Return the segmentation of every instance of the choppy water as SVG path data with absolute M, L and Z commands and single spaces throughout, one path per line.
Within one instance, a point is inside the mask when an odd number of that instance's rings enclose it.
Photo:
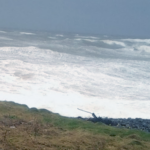
M 8 31 L 0 31 L 0 100 L 11 100 L 20 103 L 24 103 L 31 107 L 43 107 L 66 116 L 88 116 L 90 115 L 76 110 L 79 108 L 94 112 L 98 115 L 110 117 L 136 117 L 149 118 L 150 110 L 150 84 L 149 80 L 150 74 L 150 39 L 139 39 L 103 36 L 95 36 L 72 34 L 60 34 L 41 32 Z

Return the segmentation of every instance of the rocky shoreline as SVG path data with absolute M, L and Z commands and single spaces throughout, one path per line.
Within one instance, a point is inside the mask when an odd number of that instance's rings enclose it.
M 116 118 L 118 119 L 110 118 L 104 118 L 100 117 L 94 118 L 85 118 L 79 117 L 77 118 L 83 119 L 89 121 L 91 121 L 95 123 L 97 122 L 101 122 L 107 125 L 113 126 L 119 128 L 137 129 L 140 130 L 147 132 L 149 132 L 150 134 L 150 119 L 135 118 L 135 119 L 130 118 L 124 119 L 126 118 Z

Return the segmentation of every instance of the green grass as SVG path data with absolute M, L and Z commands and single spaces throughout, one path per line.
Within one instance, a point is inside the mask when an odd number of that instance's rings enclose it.
M 55 126 L 63 128 L 69 130 L 81 129 L 81 130 L 90 132 L 96 134 L 114 135 L 115 136 L 125 137 L 136 133 L 136 134 L 144 140 L 150 140 L 150 134 L 142 131 L 130 129 L 121 128 L 121 129 L 105 125 L 101 123 L 94 123 L 87 121 L 80 120 L 75 118 L 70 118 L 64 117 L 57 115 L 54 114 L 52 117 L 49 117 L 49 114 L 43 114 L 43 121 L 45 122 L 54 124 Z M 56 119 L 53 119 L 54 118 Z
M 119 150 L 123 150 L 127 149 L 134 150 L 150 150 L 150 134 L 148 133 L 137 130 L 133 130 L 122 128 L 117 128 L 105 125 L 101 123 L 93 123 L 88 121 L 82 120 L 75 118 L 70 118 L 61 116 L 58 114 L 53 113 L 45 109 L 38 109 L 34 108 L 30 109 L 25 105 L 17 104 L 13 102 L 0 101 L 0 122 L 4 122 L 0 124 L 0 131 L 4 138 L 7 130 L 8 130 L 9 137 L 7 142 L 5 138 L 0 139 L 2 142 L 7 143 L 5 149 L 8 148 L 10 150 L 9 145 L 16 148 L 18 146 L 20 150 L 22 148 L 18 145 L 24 145 L 27 149 L 31 149 L 25 143 L 28 141 L 31 145 L 37 147 L 41 146 L 41 150 L 45 147 L 53 147 L 53 149 L 63 149 L 67 148 L 74 149 L 89 149 L 93 150 L 92 147 L 97 147 L 97 149 Z M 9 129 L 9 125 L 10 126 L 14 124 L 18 127 L 14 131 Z M 51 141 L 51 146 L 49 144 Z M 6 125 L 4 128 L 4 124 Z

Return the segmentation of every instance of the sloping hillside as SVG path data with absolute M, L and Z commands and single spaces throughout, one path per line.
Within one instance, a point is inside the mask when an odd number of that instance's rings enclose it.
M 120 129 L 113 127 L 108 126 L 101 123 L 94 123 L 73 118 L 69 118 L 58 115 L 60 114 L 55 114 L 51 112 L 44 109 L 39 109 L 33 108 L 29 109 L 26 105 L 20 105 L 13 102 L 0 101 L 0 149 L 5 150 L 150 150 L 150 134 L 141 131 L 124 129 Z

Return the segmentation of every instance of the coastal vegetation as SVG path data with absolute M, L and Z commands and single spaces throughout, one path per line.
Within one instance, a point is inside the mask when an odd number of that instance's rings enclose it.
M 150 133 L 142 132 L 144 131 L 122 128 L 118 128 L 109 126 L 102 123 L 94 123 L 89 121 L 83 120 L 76 118 L 71 118 L 58 115 L 60 114 L 53 113 L 45 109 L 29 108 L 25 105 L 18 104 L 13 102 L 1 101 L 0 102 L 0 150 L 150 150 Z

